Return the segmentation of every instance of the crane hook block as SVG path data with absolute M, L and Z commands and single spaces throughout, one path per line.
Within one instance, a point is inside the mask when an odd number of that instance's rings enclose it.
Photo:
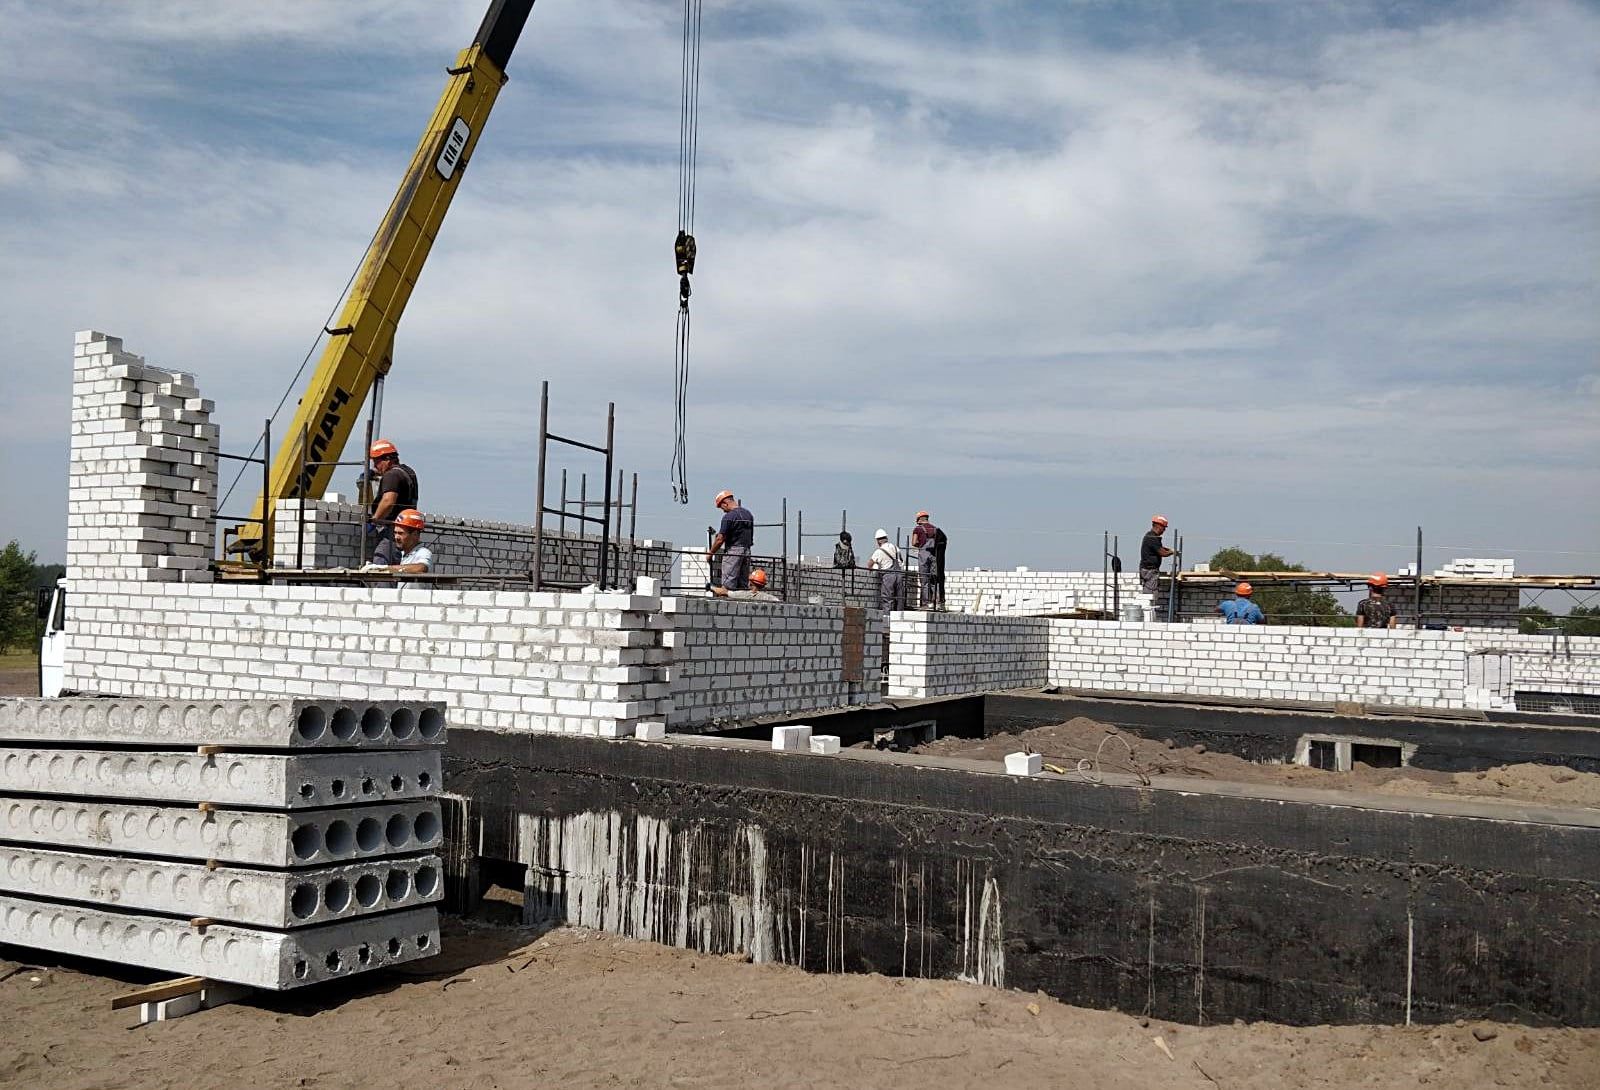
M 683 274 L 680 278 L 679 290 L 680 292 L 680 304 L 686 306 L 692 293 L 689 277 Z
M 675 254 L 677 271 L 681 278 L 694 272 L 697 248 L 695 239 L 693 235 L 684 230 L 680 230 L 675 241 Z

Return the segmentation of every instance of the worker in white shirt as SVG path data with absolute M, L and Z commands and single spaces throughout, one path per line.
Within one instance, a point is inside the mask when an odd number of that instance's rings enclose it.
M 420 543 L 420 535 L 426 524 L 423 515 L 415 509 L 408 509 L 401 512 L 394 520 L 394 542 L 399 555 L 399 563 L 390 565 L 368 564 L 365 570 L 384 570 L 407 574 L 423 574 L 431 571 L 433 563 L 431 551 Z
M 902 564 L 898 548 L 891 542 L 885 529 L 879 528 L 876 533 L 876 547 L 868 562 L 868 569 L 880 572 L 879 597 L 880 610 L 888 611 L 900 608 L 902 584 Z

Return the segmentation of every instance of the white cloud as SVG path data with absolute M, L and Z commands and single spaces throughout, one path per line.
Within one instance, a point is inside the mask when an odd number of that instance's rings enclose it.
M 1307 491 L 1339 498 L 1311 515 L 1329 541 L 1350 518 L 1484 528 L 1532 514 L 1558 544 L 1593 541 L 1600 511 L 1562 519 L 1600 454 L 1594 390 L 1600 141 L 1592 122 L 1600 16 L 1578 5 L 1540 2 L 1398 30 L 1347 22 L 1302 43 L 1295 66 L 1172 40 L 1119 49 L 1092 45 L 1052 6 L 1034 11 L 1039 36 L 1015 41 L 997 17 L 974 39 L 914 5 L 713 5 L 707 11 L 690 465 L 746 465 L 773 497 L 866 489 L 855 505 L 888 503 L 897 486 L 843 476 L 883 460 L 939 484 L 954 525 L 978 524 L 1003 480 L 1064 493 L 1038 517 L 1101 525 L 1143 510 L 1146 495 L 1263 538 Z M 273 405 L 390 196 L 421 117 L 442 77 L 415 58 L 447 59 L 476 25 L 479 5 L 228 5 L 175 3 L 118 6 L 79 40 L 63 37 L 74 9 L 18 9 L 8 52 L 28 37 L 57 61 L 99 59 L 66 104 L 73 126 L 54 125 L 41 96 L 7 119 L 0 190 L 27 211 L 0 225 L 0 271 L 19 287 L 0 303 L 13 364 L 42 379 L 8 429 L 13 441 L 46 442 L 62 430 L 66 332 L 94 323 L 158 361 L 198 371 L 233 443 Z M 665 468 L 669 411 L 677 29 L 672 6 L 618 1 L 578 7 L 536 5 L 506 89 L 405 319 L 386 419 L 425 449 L 451 509 L 510 515 L 527 507 L 526 467 L 476 470 L 526 448 L 540 378 L 551 378 L 562 412 L 584 421 L 618 401 L 626 465 Z M 363 86 L 289 86 L 274 67 L 340 49 Z M 1248 482 L 1246 509 L 1213 513 L 1227 482 Z M 703 517 L 698 510 L 659 532 L 682 535 Z

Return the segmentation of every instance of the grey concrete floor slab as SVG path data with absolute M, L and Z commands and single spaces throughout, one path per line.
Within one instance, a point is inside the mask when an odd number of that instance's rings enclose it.
M 377 749 L 414 748 L 443 745 L 446 733 L 444 706 L 439 703 L 384 701 L 334 701 L 286 699 L 184 701 L 157 699 L 49 698 L 0 698 L 0 742 L 45 744 L 130 745 L 169 748 L 209 745 L 263 749 Z
M 219 925 L 199 929 L 184 920 L 10 896 L 0 896 L 0 943 L 198 976 L 271 990 L 285 990 L 431 956 L 439 951 L 438 914 L 434 908 L 413 909 L 287 932 Z
M 192 753 L 31 748 L 0 748 L 0 792 L 91 798 L 137 799 L 283 809 L 310 809 L 361 803 L 420 800 L 433 795 L 440 787 L 440 757 L 437 749 L 284 755 L 251 753 L 196 754 Z
M 202 812 L 192 806 L 147 805 L 112 801 L 12 796 L 0 796 L 0 841 L 138 855 L 281 868 L 305 867 L 387 855 L 440 850 L 443 826 L 437 801 L 377 804 L 290 813 L 224 809 Z
M 297 871 L 278 871 L 59 851 L 33 847 L 0 845 L 0 891 L 54 901 L 70 901 L 235 924 L 289 929 L 433 904 L 441 899 L 443 884 L 440 858 L 432 855 L 384 858 Z

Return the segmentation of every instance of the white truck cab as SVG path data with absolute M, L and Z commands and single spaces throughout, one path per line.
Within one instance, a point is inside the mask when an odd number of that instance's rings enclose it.
M 39 660 L 39 692 L 41 697 L 57 697 L 63 695 L 65 680 L 65 652 L 67 637 L 66 580 L 59 578 L 53 587 L 40 587 L 38 593 L 38 617 L 46 622 L 41 642 Z

